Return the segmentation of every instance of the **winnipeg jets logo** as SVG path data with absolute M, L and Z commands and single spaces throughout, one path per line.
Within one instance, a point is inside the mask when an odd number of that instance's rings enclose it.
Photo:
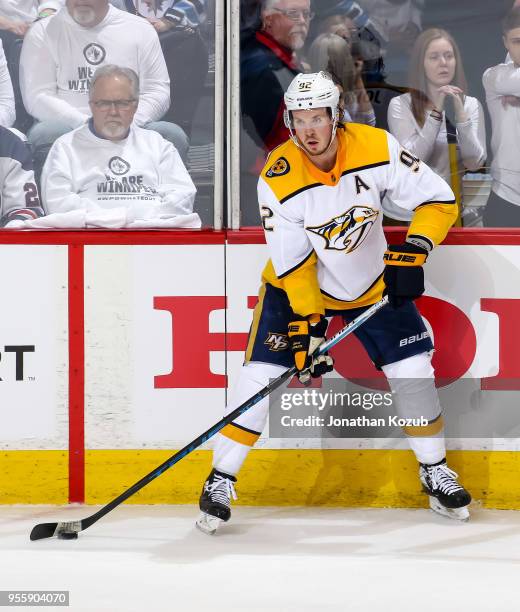
M 91 43 L 85 47 L 83 51 L 84 56 L 88 63 L 92 65 L 99 65 L 104 60 L 106 56 L 106 52 L 104 48 L 100 45 L 95 43 Z
M 118 156 L 113 156 L 109 161 L 108 166 L 111 172 L 116 175 L 122 175 L 126 173 L 130 170 L 130 164 L 120 157 Z
M 379 212 L 367 206 L 353 206 L 344 213 L 336 217 L 320 226 L 308 227 L 305 229 L 323 237 L 326 242 L 325 248 L 349 253 L 359 247 L 366 238 L 372 226 L 375 222 L 378 216 Z
M 263 343 L 269 346 L 269 350 L 276 351 L 281 351 L 287 349 L 289 345 L 287 335 L 269 332 L 266 339 Z

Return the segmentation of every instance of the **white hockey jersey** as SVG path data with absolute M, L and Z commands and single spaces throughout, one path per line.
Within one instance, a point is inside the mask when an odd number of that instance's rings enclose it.
M 0 200 L 1 204 L 0 227 L 4 227 L 9 223 L 15 221 L 19 222 L 29 219 L 35 219 L 43 214 L 34 177 L 31 152 L 28 144 L 10 130 L 0 126 Z
M 432 246 L 442 241 L 458 214 L 454 195 L 447 183 L 427 166 L 401 147 L 395 138 L 383 130 L 356 124 L 349 124 L 337 130 L 338 152 L 335 167 L 329 172 L 321 172 L 292 141 L 288 141 L 272 151 L 258 181 L 259 206 L 271 258 L 264 271 L 263 280 L 286 290 L 294 312 L 304 316 L 315 313 L 323 313 L 324 309 L 341 310 L 368 305 L 380 299 L 384 287 L 382 276 L 384 267 L 383 256 L 387 246 L 382 224 L 384 211 L 400 218 L 413 217 L 408 233 L 426 238 Z

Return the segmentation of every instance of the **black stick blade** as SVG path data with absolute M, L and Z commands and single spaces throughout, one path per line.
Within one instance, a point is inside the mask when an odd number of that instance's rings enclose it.
M 56 531 L 58 523 L 54 522 L 55 523 L 44 523 L 36 525 L 32 530 L 30 536 L 30 540 L 33 541 L 41 539 L 53 537 Z

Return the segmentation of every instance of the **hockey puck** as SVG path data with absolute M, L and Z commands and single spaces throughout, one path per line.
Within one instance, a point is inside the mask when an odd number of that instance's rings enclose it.
M 76 532 L 62 532 L 57 535 L 58 539 L 64 539 L 69 540 L 78 538 L 78 533 Z

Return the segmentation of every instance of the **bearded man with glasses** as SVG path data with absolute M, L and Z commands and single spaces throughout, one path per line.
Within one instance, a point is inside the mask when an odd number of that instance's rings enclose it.
M 188 139 L 184 131 L 176 124 L 163 119 L 170 106 L 170 79 L 157 33 L 146 20 L 111 6 L 107 0 L 66 0 L 64 8 L 53 16 L 35 23 L 24 38 L 20 63 L 20 85 L 25 108 L 36 121 L 26 135 L 33 149 L 36 174 L 41 168 L 51 145 L 57 137 L 85 123 L 89 117 L 89 88 L 94 71 L 103 65 L 112 64 L 129 67 L 139 75 L 141 88 L 135 119 L 136 125 L 157 131 L 174 145 L 183 159 L 187 156 Z
M 42 192 L 46 212 L 51 214 L 25 227 L 90 227 L 121 228 L 200 227 L 200 217 L 192 211 L 196 189 L 176 149 L 157 132 L 138 127 L 134 121 L 139 99 L 139 78 L 133 70 L 108 64 L 94 73 L 89 94 L 89 104 L 92 114 L 87 123 L 57 139 L 50 151 L 42 173 Z

